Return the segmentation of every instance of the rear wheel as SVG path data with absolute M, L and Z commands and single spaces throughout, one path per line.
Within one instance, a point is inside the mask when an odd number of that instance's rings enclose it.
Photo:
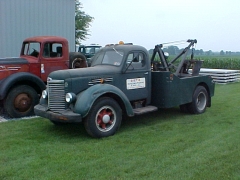
M 188 108 L 189 112 L 193 114 L 200 114 L 205 112 L 208 102 L 208 94 L 206 89 L 204 88 L 206 87 L 201 86 L 197 86 L 197 87 L 194 92 L 192 101 L 193 102 L 189 103 Z
M 86 59 L 84 55 L 76 52 L 72 52 L 74 53 L 71 53 L 69 59 L 70 59 L 69 62 L 69 68 L 72 69 L 79 68 L 83 68 L 87 67 L 87 63 Z
M 116 101 L 112 99 L 107 97 L 103 97 L 103 98 L 98 99 L 93 105 L 89 113 L 85 119 L 84 121 L 84 125 L 87 132 L 93 137 L 99 138 L 114 135 L 119 128 L 121 124 L 122 116 L 122 111 L 120 107 Z
M 26 116 L 34 115 L 34 106 L 39 102 L 39 98 L 37 92 L 31 87 L 27 85 L 21 85 L 12 89 L 8 94 L 4 102 L 4 108 L 5 110 L 9 116 L 14 118 L 18 118 Z

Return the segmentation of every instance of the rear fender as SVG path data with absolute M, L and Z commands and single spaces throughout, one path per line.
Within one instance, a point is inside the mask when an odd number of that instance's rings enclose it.
M 124 93 L 118 88 L 112 85 L 106 84 L 98 84 L 91 87 L 77 95 L 77 100 L 74 107 L 74 112 L 77 113 L 81 114 L 82 116 L 83 117 L 88 116 L 87 115 L 91 108 L 93 104 L 99 97 L 109 94 L 113 94 L 120 98 L 124 105 L 128 116 L 132 116 L 134 115 L 132 107 L 128 99 Z

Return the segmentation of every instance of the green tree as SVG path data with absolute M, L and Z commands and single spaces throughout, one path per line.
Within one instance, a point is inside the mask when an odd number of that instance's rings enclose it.
M 179 52 L 179 48 L 176 46 L 168 46 L 168 51 L 167 52 L 171 55 L 177 55 Z
M 213 55 L 212 51 L 210 50 L 205 52 L 207 56 L 208 55 Z
M 223 50 L 221 50 L 220 53 L 220 55 L 224 55 L 225 54 Z
M 87 14 L 83 11 L 80 9 L 82 9 L 82 5 L 80 1 L 79 3 L 79 0 L 75 0 L 75 32 L 75 36 L 76 44 L 80 44 L 81 39 L 82 40 L 85 40 L 89 34 L 89 30 L 90 24 L 93 20 L 94 18 Z

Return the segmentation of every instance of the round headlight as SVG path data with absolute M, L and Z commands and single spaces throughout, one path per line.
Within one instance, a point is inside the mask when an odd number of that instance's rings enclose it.
M 75 101 L 76 99 L 76 95 L 73 93 L 67 93 L 65 97 L 65 99 L 67 103 L 71 103 Z
M 48 94 L 47 90 L 43 90 L 42 93 L 42 98 L 47 99 L 48 95 Z
M 71 93 L 67 93 L 65 97 L 66 102 L 68 102 L 68 103 L 72 101 L 72 97 Z

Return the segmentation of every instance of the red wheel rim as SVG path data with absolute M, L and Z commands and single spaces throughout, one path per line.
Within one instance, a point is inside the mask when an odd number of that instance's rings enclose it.
M 106 132 L 111 130 L 114 126 L 116 122 L 116 113 L 114 109 L 112 107 L 108 106 L 102 106 L 104 107 L 100 108 L 96 115 L 95 120 L 96 125 L 99 130 L 103 132 Z

